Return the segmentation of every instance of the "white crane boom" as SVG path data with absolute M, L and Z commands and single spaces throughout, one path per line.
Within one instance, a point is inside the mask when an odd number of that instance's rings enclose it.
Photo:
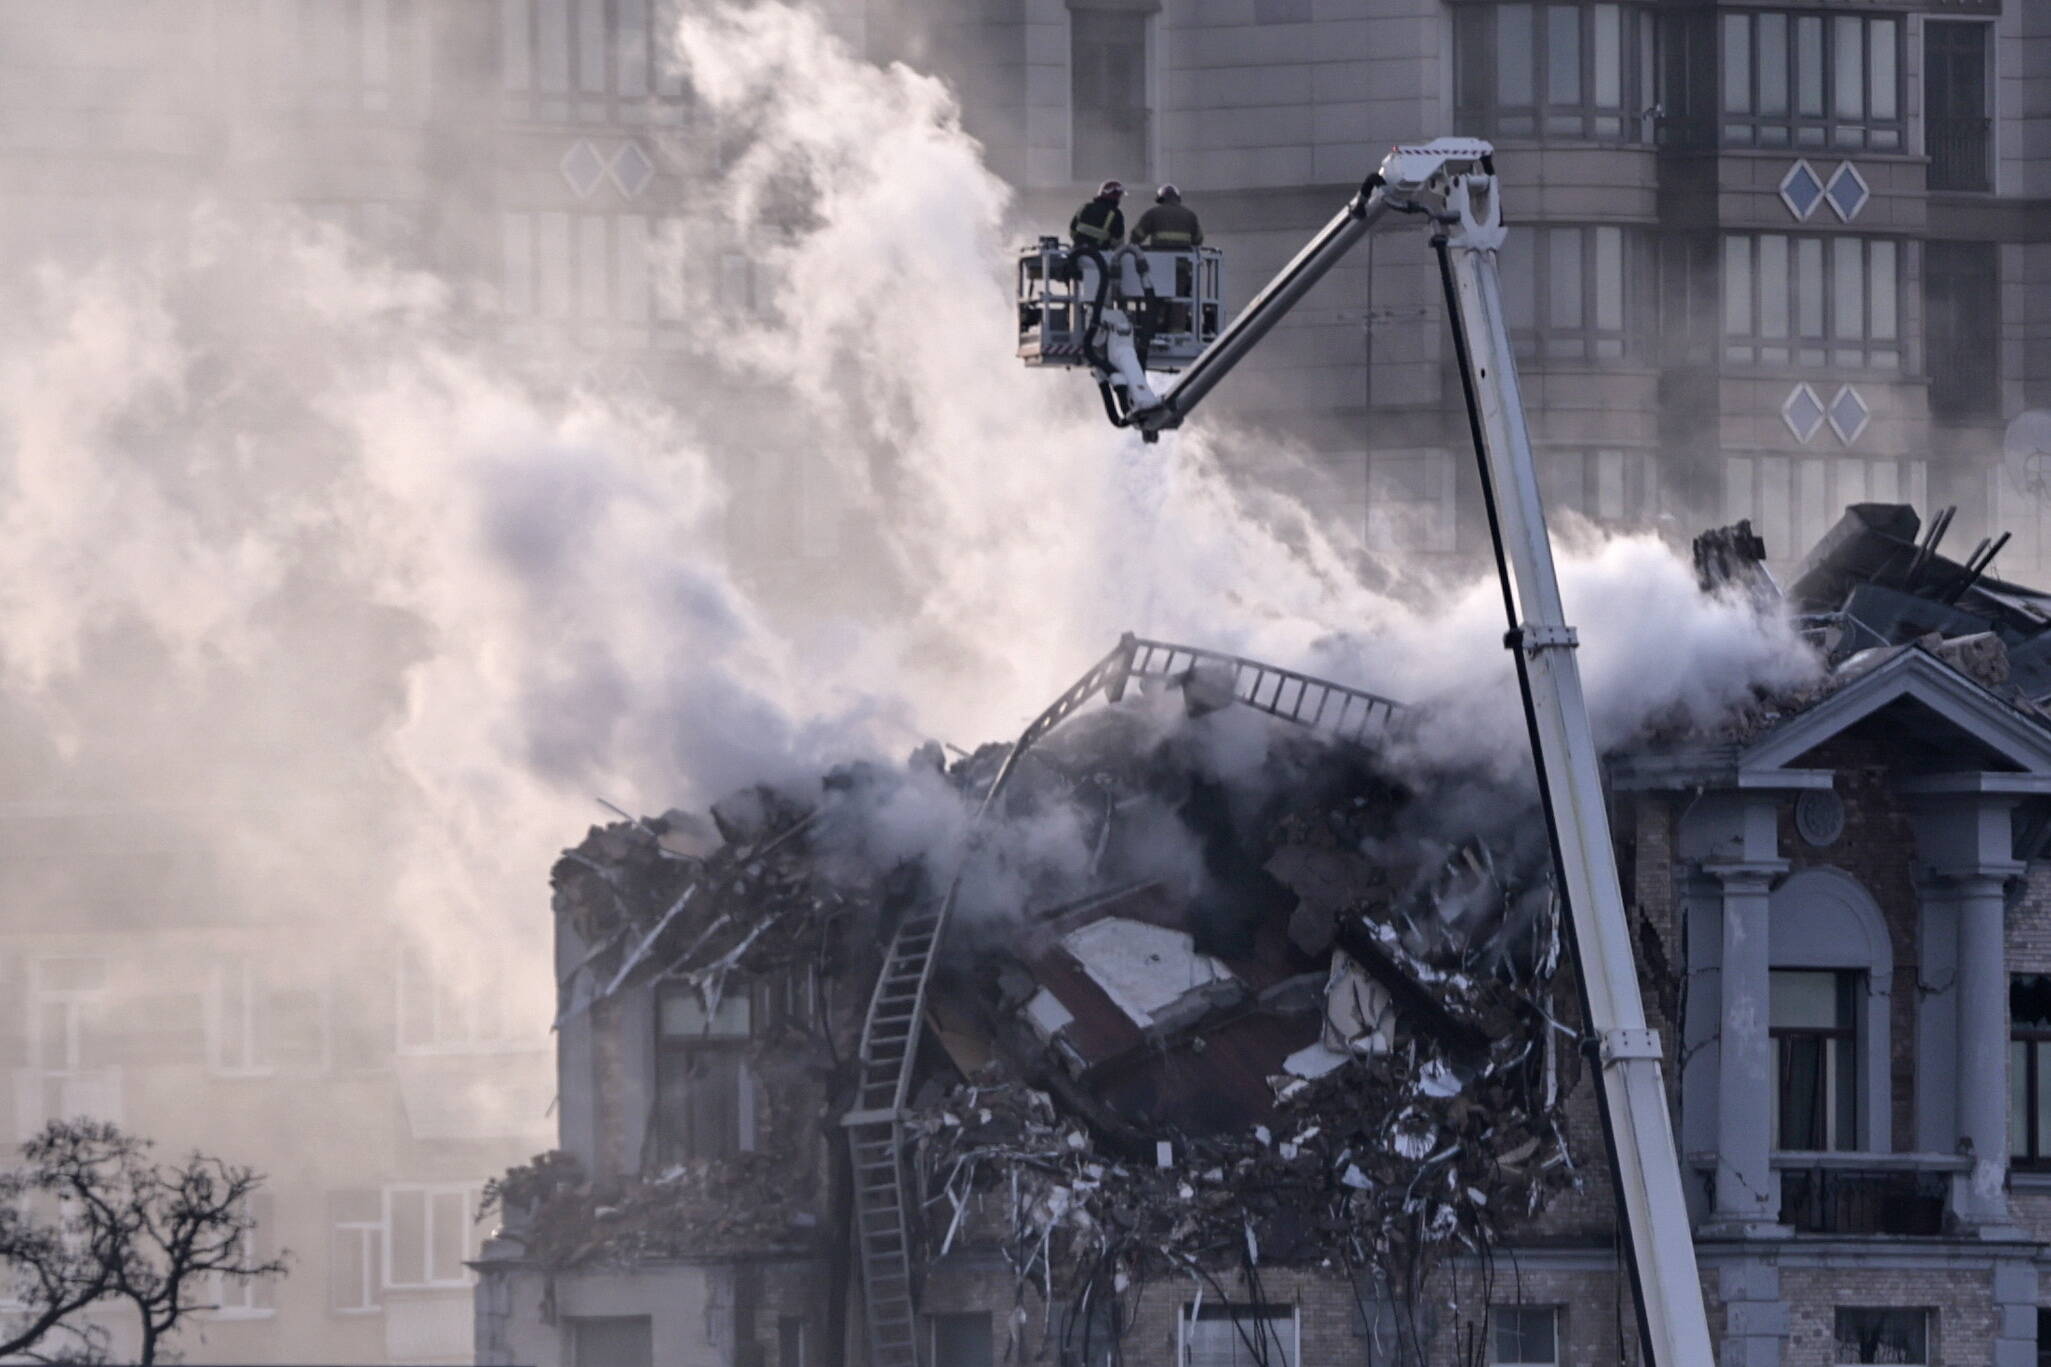
M 1095 367 L 1108 396 L 1118 390 L 1113 419 L 1151 434 L 1177 426 L 1356 242 L 1391 213 L 1423 215 L 1431 223 L 1503 587 L 1508 646 L 1514 653 L 1561 895 L 1567 904 L 1591 1039 L 1598 1052 L 1602 1107 L 1620 1208 L 1624 1214 L 1645 1350 L 1650 1367 L 1712 1367 L 1714 1361 L 1662 1073 L 1660 1040 L 1647 1025 L 1594 744 L 1575 655 L 1576 633 L 1565 621 L 1501 299 L 1496 263 L 1505 235 L 1491 145 L 1481 140 L 1444 138 L 1394 149 L 1348 204 L 1159 396 Z

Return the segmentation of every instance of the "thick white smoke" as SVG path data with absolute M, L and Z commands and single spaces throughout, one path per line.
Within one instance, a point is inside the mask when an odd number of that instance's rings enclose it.
M 291 872 L 290 897 L 337 916 L 374 897 L 431 937 L 513 939 L 537 981 L 548 937 L 544 872 L 604 797 L 641 811 L 702 804 L 745 782 L 794 780 L 839 757 L 900 754 L 922 733 L 964 745 L 1009 736 L 1127 628 L 1307 668 L 1413 701 L 1457 697 L 1428 735 L 1436 759 L 1463 765 L 1522 752 L 1490 583 L 1420 609 L 1368 589 L 1358 553 L 1300 505 L 1225 474 L 1252 439 L 1203 426 L 1150 447 L 1106 427 L 1085 379 L 1027 372 L 1012 362 L 1008 199 L 934 79 L 857 60 L 802 10 L 764 4 L 687 19 L 678 51 L 710 113 L 747 136 L 724 181 L 694 199 L 753 245 L 775 287 L 768 311 L 710 314 L 717 355 L 751 397 L 667 406 L 526 379 L 479 344 L 457 291 L 294 221 L 198 214 L 175 234 L 94 266 L 11 280 L 0 326 L 0 683 L 77 784 L 182 808 L 254 904 Z M 1601 734 L 1613 742 L 1678 706 L 1700 719 L 1803 668 L 1785 632 L 1695 594 L 1686 569 L 1650 539 L 1604 542 L 1563 562 Z M 860 532 L 792 591 L 765 593 L 731 568 L 732 470 L 776 453 Z M 887 843 L 960 828 L 906 806 Z

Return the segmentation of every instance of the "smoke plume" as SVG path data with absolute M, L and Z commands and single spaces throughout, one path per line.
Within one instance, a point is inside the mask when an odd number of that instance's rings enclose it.
M 1269 438 L 1198 424 L 1153 446 L 1106 427 L 1081 376 L 1027 372 L 1012 361 L 1008 247 L 1028 232 L 935 78 L 858 60 L 808 12 L 769 3 L 686 18 L 676 55 L 736 154 L 695 196 L 712 239 L 746 244 L 761 290 L 748 308 L 698 292 L 708 342 L 699 398 L 653 400 L 585 385 L 575 351 L 515 362 L 486 342 L 472 290 L 393 263 L 308 220 L 202 204 L 86 265 L 50 265 L 0 281 L 0 679 L 35 783 L 172 808 L 224 875 L 216 895 L 268 914 L 283 900 L 336 924 L 372 905 L 438 944 L 510 943 L 536 1031 L 547 1010 L 545 870 L 605 798 L 633 811 L 700 806 L 747 782 L 798 783 L 836 760 L 901 754 L 926 735 L 964 746 L 1011 735 L 1126 629 L 1255 656 L 1437 707 L 1409 762 L 1502 773 L 1523 744 L 1489 581 L 1421 600 L 1387 593 L 1343 528 L 1230 472 Z M 1621 538 L 1568 553 L 1561 563 L 1601 739 L 1613 745 L 1677 710 L 1698 722 L 1805 667 L 1784 629 L 1695 592 L 1685 567 L 1652 538 Z M 961 834 L 916 790 L 879 815 L 879 849 Z M 831 533 L 777 547 L 734 532 L 798 507 Z M 658 267 L 686 284 L 718 268 L 682 246 Z

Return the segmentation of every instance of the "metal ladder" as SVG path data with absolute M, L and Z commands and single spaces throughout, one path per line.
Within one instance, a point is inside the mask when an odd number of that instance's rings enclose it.
M 909 913 L 891 940 L 866 1016 L 858 1058 L 859 1082 L 855 1106 L 844 1118 L 852 1167 L 858 1242 L 872 1367 L 921 1367 L 927 1355 L 920 1341 L 910 1212 L 914 1199 L 905 1162 L 902 1125 L 932 968 L 960 887 L 959 869 L 943 898 Z M 1387 724 L 1397 705 L 1384 698 L 1306 675 L 1203 649 L 1140 639 L 1129 633 L 1024 729 L 993 780 L 970 828 L 979 827 L 992 811 L 1021 759 L 1034 744 L 1100 693 L 1115 703 L 1133 677 L 1164 682 L 1186 677 L 1200 662 L 1230 666 L 1235 698 L 1274 716 L 1357 741 L 1371 725 Z
M 1188 646 L 1127 637 L 1133 653 L 1128 672 L 1135 677 L 1164 681 L 1184 677 L 1200 665 L 1209 664 L 1230 668 L 1233 693 L 1239 702 L 1283 719 L 1351 741 L 1361 741 L 1370 729 L 1387 725 L 1398 706 L 1389 699 L 1337 683 L 1240 657 Z
M 866 1017 L 858 1062 L 859 1086 L 855 1108 L 844 1119 L 852 1162 L 855 1208 L 872 1367 L 919 1367 L 924 1355 L 919 1346 L 907 1179 L 901 1122 L 915 1054 L 919 1022 L 940 932 L 956 898 L 952 887 L 937 906 L 923 906 L 909 914 L 891 941 Z

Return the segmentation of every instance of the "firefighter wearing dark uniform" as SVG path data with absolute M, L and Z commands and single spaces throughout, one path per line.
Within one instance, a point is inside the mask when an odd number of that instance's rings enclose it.
M 1172 183 L 1159 186 L 1155 205 L 1146 210 L 1134 228 L 1132 238 L 1134 245 L 1163 250 L 1181 250 L 1201 245 L 1203 236 L 1197 215 L 1182 204 L 1179 190 Z
M 1071 219 L 1070 236 L 1076 248 L 1094 248 L 1100 251 L 1108 251 L 1124 242 L 1125 224 L 1119 204 L 1124 192 L 1122 184 L 1116 180 L 1106 180 L 1100 187 L 1095 198 L 1084 204 Z

